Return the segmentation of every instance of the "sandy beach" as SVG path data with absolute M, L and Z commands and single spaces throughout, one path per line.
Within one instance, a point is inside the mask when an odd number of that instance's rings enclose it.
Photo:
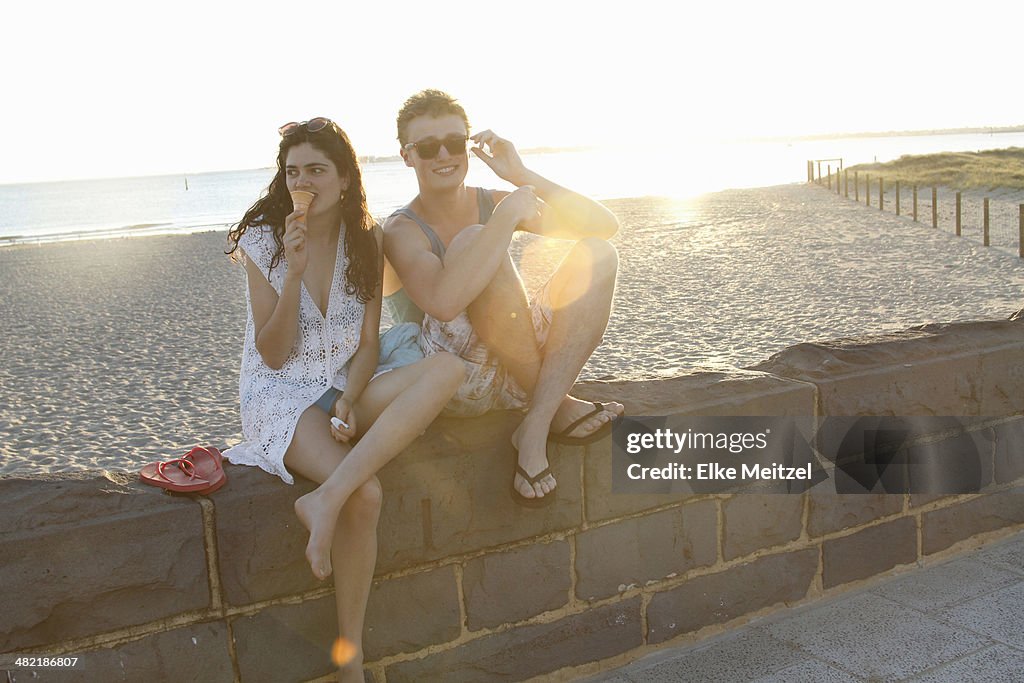
M 1009 243 L 985 249 L 976 234 L 969 239 L 952 236 L 952 203 L 940 210 L 941 230 L 930 228 L 930 190 L 919 198 L 920 224 L 891 213 L 891 198 L 884 213 L 816 187 L 799 184 L 716 193 L 688 201 L 647 198 L 608 201 L 623 225 L 615 241 L 622 260 L 614 313 L 603 343 L 584 370 L 583 379 L 638 378 L 676 375 L 701 367 L 747 366 L 795 343 L 892 331 L 927 322 L 1005 318 L 1022 306 L 1024 263 Z M 230 444 L 239 439 L 238 368 L 245 320 L 243 271 L 223 256 L 224 232 L 61 243 L 0 249 L 0 295 L 4 324 L 0 386 L 0 475 L 96 469 L 131 469 L 181 452 L 195 443 Z M 569 244 L 522 237 L 513 245 L 531 292 L 567 249 Z M 1018 193 L 993 199 L 993 225 L 1006 234 L 1016 231 Z M 908 214 L 911 200 L 905 190 L 902 205 Z

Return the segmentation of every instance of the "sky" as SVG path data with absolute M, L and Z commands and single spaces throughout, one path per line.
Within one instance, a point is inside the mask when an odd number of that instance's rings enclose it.
M 446 2 L 233 2 L 186 0 L 9 3 L 0 44 L 5 101 L 0 110 L 0 128 L 8 132 L 0 165 L 0 183 L 256 168 L 274 165 L 279 124 L 325 115 L 346 129 L 359 155 L 396 155 L 394 117 L 405 98 L 426 86 L 448 90 L 466 106 L 474 130 L 492 129 L 521 147 L 607 145 L 684 154 L 688 142 L 710 139 L 1024 124 L 1018 84 L 1021 5 L 982 0 L 971 3 L 860 1 L 853 4 L 780 0 L 774 3 L 629 1 L 522 0 L 516 3 Z

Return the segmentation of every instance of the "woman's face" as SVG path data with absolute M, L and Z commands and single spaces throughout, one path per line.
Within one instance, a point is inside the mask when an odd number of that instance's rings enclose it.
M 348 178 L 341 177 L 334 163 L 321 151 L 308 142 L 303 142 L 293 147 L 287 152 L 285 169 L 286 183 L 288 191 L 301 190 L 311 192 L 316 195 L 308 211 L 309 216 L 318 216 L 339 209 L 342 195 L 348 188 Z

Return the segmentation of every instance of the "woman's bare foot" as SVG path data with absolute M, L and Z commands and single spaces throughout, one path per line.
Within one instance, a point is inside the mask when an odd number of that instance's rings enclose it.
M 339 510 L 326 501 L 321 491 L 317 489 L 295 500 L 294 508 L 297 516 L 310 533 L 310 537 L 305 553 L 314 575 L 321 580 L 326 579 L 332 572 L 330 557 L 333 538 Z

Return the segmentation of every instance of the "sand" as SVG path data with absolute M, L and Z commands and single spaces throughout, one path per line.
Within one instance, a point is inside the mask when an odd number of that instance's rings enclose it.
M 846 200 L 815 186 L 789 185 L 711 194 L 689 202 L 647 198 L 609 201 L 624 226 L 614 241 L 620 252 L 620 274 L 613 315 L 603 343 L 583 372 L 582 379 L 633 378 L 676 375 L 699 367 L 750 366 L 793 343 L 892 331 L 927 322 L 1005 318 L 1021 307 L 1024 264 L 1016 255 L 1016 245 L 984 248 L 976 231 L 968 239 L 952 236 L 952 204 L 940 231 L 930 228 L 930 203 L 919 204 L 922 224 L 885 212 Z M 0 374 L 0 474 L 136 468 L 149 461 L 179 454 L 195 443 L 230 444 L 239 440 L 238 369 L 245 321 L 244 272 L 223 255 L 224 232 L 65 243 L 0 248 L 0 296 L 4 325 Z M 568 243 L 520 237 L 513 246 L 531 292 L 569 247 Z M 993 200 L 1003 232 L 1016 234 L 1018 193 Z

